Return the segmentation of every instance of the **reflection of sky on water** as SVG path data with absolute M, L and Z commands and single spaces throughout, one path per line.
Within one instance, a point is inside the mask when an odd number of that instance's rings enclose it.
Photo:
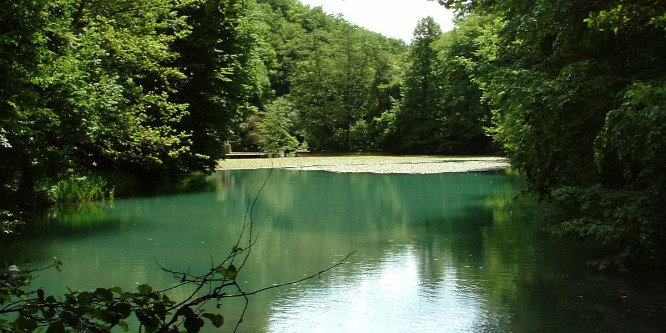
M 393 254 L 375 268 L 364 267 L 360 264 L 352 264 L 345 266 L 345 270 L 356 269 L 370 269 L 360 274 L 354 274 L 353 281 L 337 274 L 326 286 L 310 287 L 300 292 L 288 292 L 289 297 L 276 300 L 271 306 L 271 316 L 268 331 L 273 332 L 422 332 L 465 331 L 480 324 L 485 326 L 488 318 L 480 318 L 481 300 L 474 292 L 474 287 L 462 286 L 452 267 L 447 267 L 440 282 L 423 281 L 419 273 L 419 259 L 414 250 L 409 248 Z

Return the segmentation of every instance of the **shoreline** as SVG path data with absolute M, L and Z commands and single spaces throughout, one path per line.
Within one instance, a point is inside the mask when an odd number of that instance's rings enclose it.
M 463 157 L 445 156 L 402 156 L 350 155 L 346 156 L 289 157 L 274 158 L 228 159 L 219 162 L 215 170 L 237 170 L 268 169 L 273 168 L 278 169 L 304 171 L 324 171 L 342 173 L 366 173 L 389 174 L 430 174 L 460 172 L 485 171 L 499 170 L 509 168 L 510 164 L 507 158 L 495 156 L 467 156 Z

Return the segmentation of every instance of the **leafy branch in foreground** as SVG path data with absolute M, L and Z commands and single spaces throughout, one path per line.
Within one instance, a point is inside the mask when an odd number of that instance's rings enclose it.
M 54 268 L 60 272 L 62 262 L 55 259 L 52 265 L 39 269 L 30 270 L 13 264 L 0 265 L 0 331 L 12 331 L 29 332 L 44 328 L 48 332 L 106 332 L 118 326 L 125 331 L 130 331 L 129 320 L 133 314 L 139 322 L 138 329 L 132 327 L 132 331 L 145 332 L 199 332 L 207 320 L 214 326 L 220 328 L 225 322 L 222 314 L 204 309 L 204 305 L 210 301 L 215 301 L 218 309 L 223 298 L 243 298 L 245 302 L 242 312 L 235 325 L 234 331 L 238 330 L 248 306 L 250 296 L 272 289 L 295 284 L 317 277 L 343 264 L 354 252 L 350 253 L 337 263 L 301 279 L 273 285 L 248 292 L 236 281 L 246 264 L 252 249 L 258 237 L 253 234 L 252 212 L 260 194 L 267 182 L 267 178 L 253 202 L 248 206 L 238 240 L 225 259 L 216 264 L 211 258 L 211 269 L 202 275 L 168 269 L 158 263 L 160 269 L 173 275 L 179 282 L 168 288 L 159 291 L 146 284 L 138 286 L 136 292 L 125 291 L 119 287 L 99 288 L 89 291 L 71 291 L 63 296 L 46 296 L 43 290 L 26 291 L 34 278 L 33 274 L 44 269 Z M 184 288 L 191 291 L 183 300 L 173 300 L 168 295 L 171 291 Z

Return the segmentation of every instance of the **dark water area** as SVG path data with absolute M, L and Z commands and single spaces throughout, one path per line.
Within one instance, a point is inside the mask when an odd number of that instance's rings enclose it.
M 185 193 L 118 200 L 95 207 L 51 214 L 38 231 L 4 250 L 2 260 L 30 258 L 35 267 L 49 264 L 54 256 L 65 263 L 61 274 L 54 270 L 42 271 L 32 285 L 60 295 L 68 288 L 85 290 L 101 286 L 119 286 L 128 290 L 145 283 L 161 289 L 179 282 L 157 268 L 157 261 L 169 269 L 205 273 L 213 261 L 224 259 L 239 237 L 246 212 L 265 181 L 266 186 L 253 209 L 254 234 L 259 236 L 247 264 L 238 277 L 246 291 L 298 279 L 332 265 L 352 251 L 356 251 L 347 263 L 304 283 L 267 291 L 252 297 L 240 332 L 662 332 L 666 319 L 666 286 L 657 278 L 634 273 L 621 275 L 600 273 L 585 263 L 601 254 L 593 247 L 570 240 L 554 239 L 544 232 L 544 208 L 524 197 L 515 198 L 524 185 L 520 176 L 507 171 L 412 175 L 353 174 L 312 171 L 279 171 L 251 170 L 218 172 L 210 177 L 211 184 Z M 222 304 L 226 322 L 220 331 L 232 331 L 243 302 L 233 301 Z M 184 296 L 184 290 L 172 296 Z

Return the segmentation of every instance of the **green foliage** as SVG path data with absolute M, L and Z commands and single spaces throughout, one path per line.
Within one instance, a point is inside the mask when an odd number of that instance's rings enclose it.
M 445 34 L 434 46 L 441 58 L 440 67 L 435 68 L 435 73 L 442 78 L 443 90 L 439 106 L 442 110 L 441 126 L 437 138 L 439 142 L 439 151 L 449 153 L 486 153 L 491 151 L 490 144 L 490 138 L 486 133 L 485 129 L 491 127 L 491 115 L 488 105 L 481 100 L 482 93 L 480 82 L 474 81 L 480 70 L 479 52 L 483 44 L 483 38 L 485 31 L 491 29 L 494 17 L 484 18 L 475 15 L 471 15 L 457 20 L 455 30 Z
M 224 153 L 222 142 L 231 138 L 232 131 L 250 107 L 249 100 L 261 95 L 266 75 L 254 30 L 257 22 L 251 18 L 246 1 L 173 0 L 109 1 L 104 2 L 59 0 L 11 1 L 0 8 L 0 17 L 4 27 L 0 32 L 0 73 L 7 87 L 0 92 L 0 155 L 13 162 L 0 165 L 0 208 L 22 218 L 20 212 L 42 206 L 50 200 L 44 194 L 53 193 L 52 202 L 72 201 L 76 196 L 89 200 L 101 198 L 101 193 L 93 194 L 89 178 L 84 186 L 79 179 L 69 179 L 71 175 L 104 174 L 122 174 L 147 182 L 164 177 L 176 177 L 194 170 L 210 170 Z
M 563 187 L 553 191 L 553 198 L 564 207 L 564 214 L 558 217 L 550 227 L 551 232 L 559 236 L 572 236 L 582 239 L 594 239 L 615 252 L 591 263 L 601 269 L 612 267 L 624 270 L 628 269 L 629 265 L 644 264 L 651 265 L 655 261 L 661 258 L 665 249 L 661 241 L 665 236 L 664 232 L 663 211 L 664 199 L 656 196 L 655 191 L 627 190 L 618 190 L 603 188 L 600 184 L 585 188 Z
M 101 177 L 89 174 L 85 176 L 68 178 L 60 181 L 53 186 L 49 192 L 49 200 L 56 205 L 63 205 L 83 203 L 89 203 L 95 201 L 99 201 L 107 199 L 113 199 L 113 189 L 109 189 L 107 181 Z
M 425 18 L 417 25 L 411 47 L 409 60 L 410 66 L 405 76 L 402 99 L 395 108 L 395 119 L 389 133 L 382 137 L 391 142 L 392 151 L 411 153 L 450 154 L 474 154 L 490 152 L 490 138 L 484 128 L 490 127 L 490 110 L 482 100 L 481 82 L 477 81 L 481 65 L 478 54 L 483 46 L 481 37 L 492 20 L 472 15 L 458 19 L 454 30 L 443 34 L 438 25 L 430 18 Z
M 4 330 L 29 332 L 44 328 L 48 332 L 69 332 L 108 331 L 119 326 L 125 333 L 129 331 L 128 319 L 133 314 L 138 320 L 142 329 L 148 332 L 154 332 L 175 326 L 176 321 L 170 322 L 171 319 L 176 319 L 181 315 L 186 318 L 184 326 L 188 332 L 197 332 L 202 325 L 188 325 L 188 321 L 199 320 L 200 313 L 188 312 L 184 310 L 178 310 L 176 315 L 171 313 L 177 304 L 162 292 L 154 291 L 149 285 L 139 285 L 136 292 L 125 291 L 118 287 L 103 288 L 87 291 L 72 291 L 61 297 L 46 295 L 42 288 L 32 292 L 24 290 L 31 284 L 33 271 L 13 265 L 3 266 L 0 288 L 0 314 L 19 313 L 15 320 L 0 319 L 0 327 Z M 54 259 L 53 268 L 60 270 L 62 263 Z M 215 323 L 219 323 L 218 318 L 214 317 Z M 174 318 L 167 318 L 171 314 Z
M 289 101 L 284 98 L 279 98 L 266 106 L 266 110 L 263 114 L 263 119 L 258 125 L 257 129 L 259 140 L 259 145 L 261 149 L 274 155 L 278 155 L 281 152 L 296 152 L 301 145 L 295 136 L 290 133 L 293 129 L 293 124 L 292 119 L 296 116 L 296 112 Z
M 375 71 L 373 67 L 376 57 L 375 37 L 345 22 L 333 22 L 331 27 L 321 27 L 314 31 L 312 41 L 302 40 L 309 45 L 304 50 L 303 60 L 298 65 L 299 72 L 291 82 L 292 96 L 301 112 L 300 125 L 304 130 L 308 142 L 316 149 L 351 150 L 352 129 L 359 122 L 363 120 L 370 111 L 371 92 Z
M 441 77 L 435 74 L 435 68 L 439 67 L 440 58 L 434 48 L 434 43 L 441 38 L 442 33 L 441 29 L 431 16 L 419 21 L 414 31 L 414 36 L 410 50 L 411 63 L 405 78 L 403 98 L 400 112 L 396 114 L 397 136 L 401 143 L 399 149 L 404 152 L 415 153 L 432 153 L 437 151 L 437 133 L 441 125 L 441 110 L 439 103 L 443 92 L 442 88 Z
M 247 2 L 238 0 L 197 0 L 180 9 L 179 14 L 185 16 L 192 32 L 174 43 L 174 48 L 179 55 L 175 62 L 188 77 L 177 88 L 174 100 L 187 105 L 187 112 L 177 126 L 180 130 L 191 132 L 191 154 L 185 160 L 189 170 L 211 170 L 224 155 L 224 141 L 233 139 L 233 134 L 252 108 L 247 104 L 252 98 L 260 99 L 267 80 L 263 60 L 265 56 L 260 49 L 260 40 L 255 31 L 259 23 L 252 18 Z
M 595 79 L 590 72 L 596 70 L 594 65 L 587 63 L 576 63 L 566 67 L 554 75 L 534 70 L 501 70 L 488 75 L 489 80 L 484 95 L 493 107 L 499 107 L 494 111 L 495 138 L 504 144 L 505 150 L 516 166 L 525 170 L 528 183 L 539 195 L 546 197 L 552 189 L 568 184 L 590 184 L 594 182 L 596 171 L 593 158 L 593 143 L 601 124 L 601 118 L 611 99 L 602 99 L 607 92 L 602 82 L 594 86 Z M 582 144 L 572 145 L 574 141 Z
M 590 12 L 588 17 L 585 20 L 589 27 L 601 31 L 611 31 L 617 35 L 622 30 L 630 30 L 641 29 L 646 26 L 664 27 L 666 22 L 665 5 L 661 2 L 656 0 L 640 1 L 614 0 L 616 1 L 608 1 L 608 6 L 604 9 L 597 11 Z
M 666 185 L 664 178 L 664 96 L 663 79 L 666 74 L 666 66 L 662 60 L 666 55 L 666 41 L 663 37 L 663 17 L 666 7 L 663 1 L 563 1 L 545 0 L 535 1 L 513 0 L 500 2 L 480 1 L 470 4 L 464 1 L 439 1 L 447 6 L 458 8 L 464 16 L 479 15 L 491 22 L 477 38 L 478 47 L 474 81 L 483 89 L 483 99 L 492 109 L 494 127 L 489 130 L 504 148 L 512 163 L 526 174 L 529 189 L 543 198 L 552 199 L 561 204 L 565 213 L 550 228 L 559 235 L 573 235 L 587 239 L 596 239 L 614 250 L 614 254 L 596 263 L 601 267 L 622 266 L 635 261 L 657 265 L 664 257 L 664 211 L 663 192 Z
M 168 100 L 176 81 L 184 78 L 179 70 L 166 64 L 176 56 L 168 46 L 188 30 L 181 17 L 172 16 L 172 10 L 178 3 L 166 0 L 152 0 L 133 3 L 122 1 L 106 1 L 103 5 L 84 1 L 73 3 L 69 1 L 35 1 L 24 7 L 22 2 L 10 3 L 0 9 L 3 22 L 16 21 L 17 9 L 25 15 L 17 25 L 6 25 L 2 32 L 0 50 L 3 55 L 15 54 L 0 64 L 1 70 L 11 76 L 18 88 L 2 96 L 0 126 L 4 131 L 1 154 L 14 162 L 3 166 L 0 172 L 4 195 L 15 196 L 15 201 L 29 201 L 71 173 L 95 169 L 122 169 L 139 173 L 174 167 L 178 159 L 188 152 L 187 141 L 188 133 L 175 131 L 173 126 L 181 119 L 185 106 Z
M 370 131 L 370 126 L 364 119 L 360 119 L 352 124 L 349 129 L 349 133 L 344 134 L 349 136 L 348 141 L 348 146 L 349 150 L 356 151 L 367 151 L 373 148 L 371 132 Z
M 666 238 L 664 217 L 666 213 L 663 192 L 666 187 L 666 158 L 663 153 L 666 148 L 666 90 L 663 85 L 651 85 L 639 82 L 629 88 L 624 95 L 624 101 L 620 107 L 609 112 L 595 145 L 596 159 L 602 183 L 588 188 L 568 188 L 560 189 L 555 192 L 555 198 L 571 211 L 570 215 L 579 217 L 554 226 L 555 231 L 561 234 L 573 234 L 595 238 L 618 249 L 618 253 L 597 262 L 602 268 L 610 265 L 622 267 L 628 262 L 640 260 L 661 261 L 666 250 L 662 243 Z
M 19 226 L 23 225 L 23 221 L 15 216 L 12 212 L 5 210 L 0 210 L 0 233 L 4 235 L 4 234 L 8 234 L 13 233 Z
M 364 149 L 377 149 L 378 143 L 373 132 L 382 131 L 373 124 L 373 119 L 391 107 L 390 97 L 399 98 L 399 78 L 402 66 L 399 60 L 406 48 L 403 42 L 386 38 L 351 24 L 340 17 L 325 14 L 320 7 L 311 9 L 295 1 L 287 0 L 258 1 L 267 26 L 268 39 L 275 51 L 276 62 L 269 67 L 271 84 L 277 96 L 287 97 L 299 112 L 294 119 L 294 130 L 313 150 L 346 151 Z
M 399 143 L 399 140 L 396 135 L 397 130 L 396 119 L 396 115 L 399 111 L 399 101 L 393 100 L 393 108 L 384 112 L 379 116 L 374 118 L 372 123 L 374 128 L 376 139 L 385 151 L 394 151 Z
M 604 126 L 598 136 L 595 147 L 597 164 L 601 174 L 607 186 L 612 187 L 647 188 L 655 185 L 662 186 L 666 185 L 666 154 L 662 153 L 666 150 L 666 87 L 662 84 L 653 85 L 637 82 L 624 93 L 624 102 L 616 109 L 610 111 L 606 116 Z

